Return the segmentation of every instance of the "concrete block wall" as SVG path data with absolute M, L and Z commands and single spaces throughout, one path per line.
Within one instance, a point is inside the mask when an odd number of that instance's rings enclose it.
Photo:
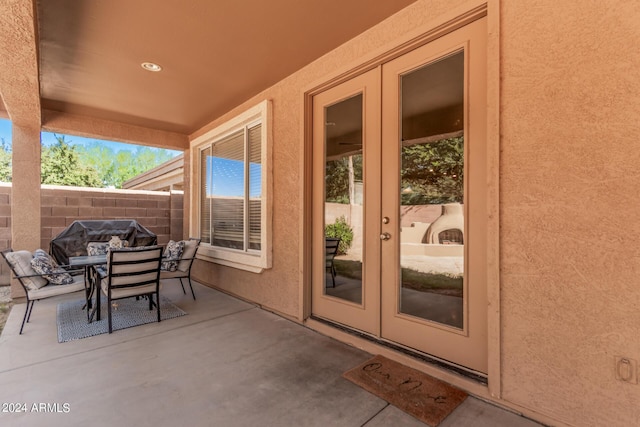
M 167 192 L 127 190 L 99 189 L 43 185 L 41 193 L 41 247 L 48 252 L 51 239 L 57 235 L 75 220 L 134 219 L 157 235 L 159 244 L 165 244 L 171 239 L 180 241 L 183 237 L 183 193 L 178 191 Z M 11 184 L 0 183 L 0 251 L 11 246 Z M 0 265 L 0 284 L 9 284 L 8 266 L 2 261 Z
M 183 240 L 184 238 L 191 237 L 184 234 L 184 226 L 183 209 L 184 198 L 183 191 L 172 191 L 170 193 L 170 239 L 176 241 Z

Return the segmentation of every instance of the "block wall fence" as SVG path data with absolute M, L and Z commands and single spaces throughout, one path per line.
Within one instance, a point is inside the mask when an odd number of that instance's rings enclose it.
M 165 192 L 151 191 L 100 189 L 43 185 L 41 192 L 41 242 L 40 247 L 48 252 L 51 239 L 58 235 L 63 229 L 76 220 L 125 219 L 134 219 L 157 235 L 159 244 L 165 244 L 170 240 L 183 240 L 183 191 Z M 11 184 L 0 183 L 0 251 L 11 247 Z M 3 259 L 0 263 L 0 285 L 10 284 L 10 271 Z

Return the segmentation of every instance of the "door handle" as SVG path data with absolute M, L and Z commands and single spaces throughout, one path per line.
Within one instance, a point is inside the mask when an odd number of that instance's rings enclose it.
M 380 239 L 384 241 L 388 240 L 392 237 L 391 236 L 389 233 L 385 232 L 380 235 Z

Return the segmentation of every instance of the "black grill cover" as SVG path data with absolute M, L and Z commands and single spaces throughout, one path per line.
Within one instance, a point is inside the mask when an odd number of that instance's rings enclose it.
M 87 243 L 92 242 L 108 242 L 114 236 L 118 236 L 122 241 L 126 240 L 130 247 L 139 246 L 147 246 L 157 244 L 157 236 L 152 232 L 134 220 L 76 220 L 51 241 L 50 250 L 50 254 L 56 259 L 59 264 L 66 265 L 68 264 L 69 257 L 87 255 Z

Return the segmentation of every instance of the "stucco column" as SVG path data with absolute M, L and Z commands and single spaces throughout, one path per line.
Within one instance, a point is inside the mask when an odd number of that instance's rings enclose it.
M 191 148 L 184 150 L 183 157 L 183 195 L 183 238 L 186 239 L 190 237 L 200 237 L 198 236 L 192 235 L 190 224 L 191 224 L 191 209 L 193 202 L 191 199 Z
M 41 157 L 41 136 L 39 127 L 22 127 L 14 124 L 12 130 L 12 180 L 11 203 L 11 247 L 15 250 L 28 250 L 33 251 L 41 246 L 41 199 L 40 195 L 41 187 L 40 181 Z M 25 294 L 17 281 L 12 280 L 11 289 L 12 298 L 21 297 Z

